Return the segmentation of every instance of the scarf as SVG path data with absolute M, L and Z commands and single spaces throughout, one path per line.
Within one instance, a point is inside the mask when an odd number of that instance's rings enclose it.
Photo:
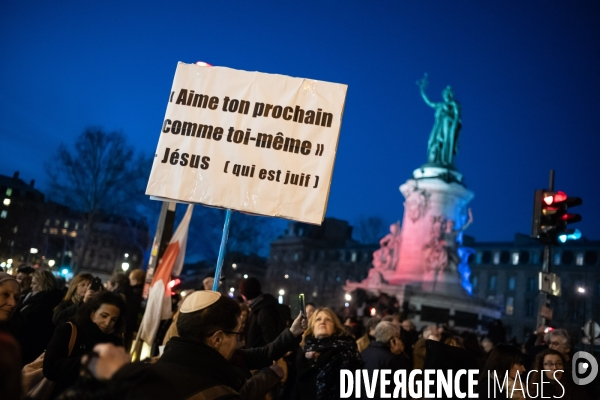
M 332 336 L 320 339 L 310 336 L 305 341 L 304 352 L 317 352 L 321 354 L 315 364 L 320 368 L 316 378 L 317 394 L 317 399 L 332 399 L 339 398 L 339 386 L 340 382 L 339 373 L 341 369 L 347 369 L 354 370 L 363 367 L 363 361 L 358 352 L 356 344 L 353 338 L 346 336 Z

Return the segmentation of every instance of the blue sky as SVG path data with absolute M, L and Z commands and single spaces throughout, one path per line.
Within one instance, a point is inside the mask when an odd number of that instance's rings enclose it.
M 60 1 L 30 2 L 7 0 L 0 2 L 0 173 L 8 175 L 19 169 L 24 180 L 34 179 L 43 188 L 47 180 L 43 167 L 60 142 L 71 143 L 88 125 L 122 131 L 141 152 L 154 153 L 177 61 L 206 61 L 214 65 L 343 83 L 349 86 L 327 215 L 353 222 L 360 216 L 379 215 L 390 223 L 403 217 L 403 198 L 398 189 L 426 159 L 427 140 L 433 123 L 433 112 L 421 99 L 415 81 L 429 73 L 429 97 L 439 102 L 444 86 L 451 85 L 464 113 L 457 165 L 475 196 L 472 205 L 475 221 L 467 232 L 479 241 L 512 240 L 514 232 L 530 232 L 533 190 L 547 186 L 549 169 L 556 169 L 556 187 L 583 198 L 585 204 L 577 209 L 584 219 L 576 226 L 590 239 L 600 239 L 599 215 L 593 202 L 600 197 L 599 127 L 600 105 L 600 4 L 596 1 L 332 1 L 316 2 L 242 1 L 112 1 L 94 2 Z

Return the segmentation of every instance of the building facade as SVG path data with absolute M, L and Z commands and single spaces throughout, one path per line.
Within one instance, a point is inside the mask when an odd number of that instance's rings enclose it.
M 536 329 L 539 291 L 539 275 L 542 269 L 544 247 L 526 235 L 516 234 L 514 242 L 464 243 L 477 251 L 470 257 L 471 279 L 474 297 L 496 303 L 502 310 L 502 320 L 507 332 L 508 338 L 516 337 L 520 342 Z M 576 342 L 581 343 L 583 324 L 592 318 L 597 322 L 600 315 L 600 241 L 592 241 L 578 240 L 555 246 L 551 256 L 551 272 L 556 274 L 561 280 L 561 296 L 557 297 L 551 296 L 550 308 L 554 314 L 549 326 L 565 328 L 573 335 Z
M 266 292 L 276 295 L 283 289 L 283 299 L 286 304 L 290 304 L 290 298 L 303 292 L 307 302 L 312 302 L 320 306 L 336 307 L 345 304 L 343 284 L 348 280 L 359 281 L 365 278 L 372 262 L 372 254 L 379 246 L 375 244 L 368 245 L 362 244 L 352 239 L 352 227 L 345 221 L 326 217 L 321 226 L 311 225 L 298 222 L 290 222 L 284 235 L 271 243 L 266 275 L 263 286 Z

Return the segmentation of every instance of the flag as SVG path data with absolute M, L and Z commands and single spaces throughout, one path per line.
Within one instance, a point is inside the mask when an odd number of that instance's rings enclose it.
M 145 311 L 138 333 L 136 340 L 140 339 L 150 345 L 153 343 L 161 320 L 172 318 L 171 299 L 171 292 L 168 286 L 172 276 L 178 276 L 181 272 L 184 261 L 189 225 L 193 209 L 193 205 L 189 204 L 184 216 L 176 230 L 163 255 L 157 267 L 151 283 Z

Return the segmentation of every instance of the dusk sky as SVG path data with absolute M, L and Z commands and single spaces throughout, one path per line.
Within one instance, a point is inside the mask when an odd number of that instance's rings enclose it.
M 426 159 L 427 142 L 434 120 L 434 111 L 423 103 L 416 82 L 427 71 L 430 83 L 427 91 L 432 101 L 440 101 L 443 88 L 451 84 L 463 110 L 463 124 L 456 164 L 476 198 L 471 203 L 475 221 L 467 232 L 480 241 L 510 241 L 517 232 L 530 233 L 534 189 L 547 187 L 549 169 L 556 169 L 556 188 L 583 198 L 584 205 L 576 209 L 584 219 L 576 225 L 588 239 L 600 240 L 600 122 L 600 1 L 315 1 L 293 2 L 267 1 L 100 1 L 0 1 L 0 174 L 11 175 L 18 169 L 26 182 L 34 178 L 42 191 L 48 180 L 43 167 L 61 142 L 71 145 L 87 126 L 122 131 L 138 150 L 152 155 L 155 151 L 177 62 L 205 61 L 214 65 L 348 84 L 348 92 L 326 216 L 355 221 L 361 216 L 381 216 L 388 223 L 403 219 L 403 198 L 398 189 Z

